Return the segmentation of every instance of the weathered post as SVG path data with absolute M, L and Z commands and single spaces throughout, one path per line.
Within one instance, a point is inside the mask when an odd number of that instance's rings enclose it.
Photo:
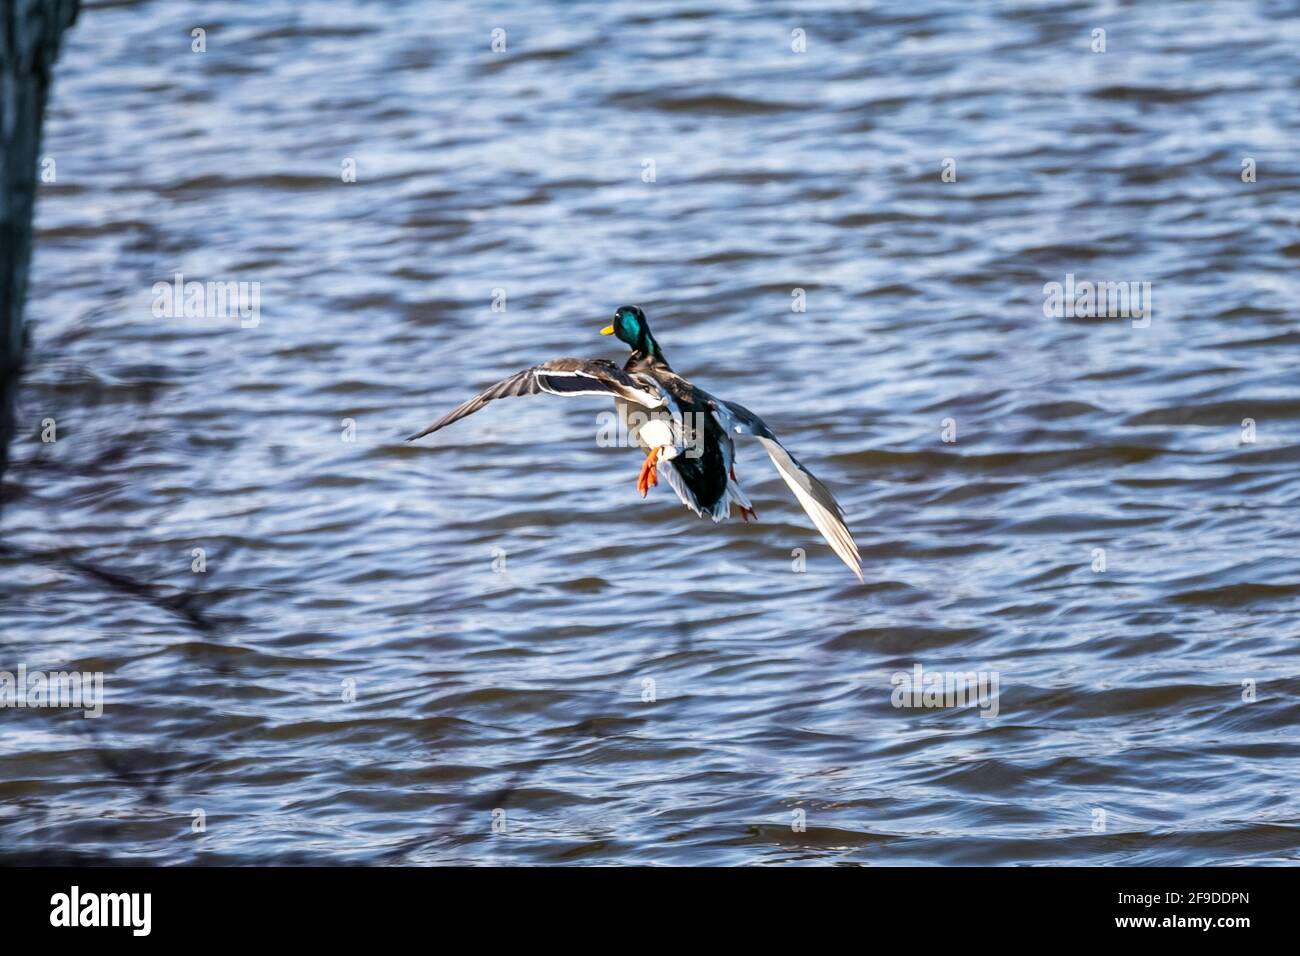
M 52 69 L 63 33 L 76 19 L 80 0 L 0 0 L 0 481 L 8 463 L 8 446 L 14 430 L 13 405 L 25 347 L 23 312 L 31 250 L 33 205 L 43 117 Z

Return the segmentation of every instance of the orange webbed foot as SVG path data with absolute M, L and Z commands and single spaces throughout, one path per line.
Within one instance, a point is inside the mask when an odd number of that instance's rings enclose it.
M 653 448 L 643 463 L 637 482 L 637 489 L 641 494 L 643 498 L 647 496 L 649 488 L 657 485 L 658 481 L 657 477 L 656 464 L 659 452 L 659 448 Z

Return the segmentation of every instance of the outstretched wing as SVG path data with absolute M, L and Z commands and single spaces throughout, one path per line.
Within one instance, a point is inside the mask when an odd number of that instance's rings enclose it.
M 565 396 L 594 395 L 616 396 L 649 409 L 663 406 L 663 398 L 651 383 L 634 378 L 607 360 L 583 359 L 556 359 L 518 373 L 490 387 L 457 407 L 421 431 L 405 439 L 411 441 L 425 436 L 477 411 L 494 399 L 543 393 Z
M 794 493 L 800 504 L 835 552 L 862 582 L 859 551 L 844 520 L 844 514 L 829 489 L 797 460 L 779 441 L 763 420 L 743 406 L 711 397 L 717 417 L 725 429 L 740 434 L 749 434 L 759 439 L 781 476 Z

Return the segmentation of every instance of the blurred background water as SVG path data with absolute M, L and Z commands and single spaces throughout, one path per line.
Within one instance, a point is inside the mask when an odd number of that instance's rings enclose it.
M 1293 3 L 887 3 L 133 2 L 87 2 L 60 59 L 43 150 L 58 174 L 41 188 L 28 315 L 34 332 L 3 521 L 1 668 L 103 670 L 108 701 L 99 721 L 51 709 L 0 712 L 0 842 L 9 858 L 186 862 L 573 863 L 1190 864 L 1296 862 L 1300 619 L 1297 268 L 1300 264 L 1300 26 Z M 865 587 L 827 549 L 756 446 L 742 446 L 738 469 L 762 521 L 714 525 L 689 515 L 663 483 L 643 502 L 633 489 L 640 455 L 597 445 L 599 399 L 503 401 L 416 446 L 400 439 L 485 385 L 550 356 L 622 356 L 597 330 L 623 302 L 643 305 L 675 369 L 758 412 L 839 495 L 864 556 Z M 151 288 L 180 272 L 189 280 L 260 282 L 260 323 L 155 317 Z M 892 674 L 993 669 L 1000 675 L 999 712 L 892 707 Z M 1151 283 L 1152 321 L 1044 316 L 1044 287 L 1067 278 Z M 83 573 L 90 567 L 147 582 L 186 614 Z

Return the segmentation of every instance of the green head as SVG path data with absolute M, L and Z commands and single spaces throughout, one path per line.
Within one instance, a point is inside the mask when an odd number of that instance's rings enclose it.
M 644 312 L 636 306 L 622 306 L 616 311 L 613 323 L 600 331 L 604 335 L 614 334 L 634 350 L 663 360 L 663 355 L 651 332 Z

